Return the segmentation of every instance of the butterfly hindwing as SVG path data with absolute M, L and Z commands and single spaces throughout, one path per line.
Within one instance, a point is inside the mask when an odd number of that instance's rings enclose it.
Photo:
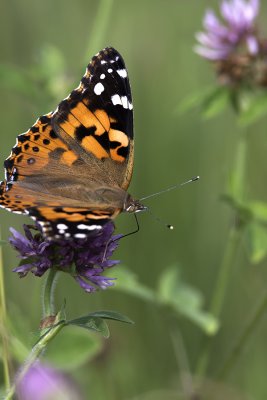
M 10 157 L 5 161 L 6 179 L 0 185 L 0 206 L 15 212 L 25 213 L 40 222 L 44 235 L 50 238 L 66 238 L 70 237 L 83 238 L 95 229 L 100 229 L 102 225 L 121 212 L 127 195 L 127 189 L 131 178 L 133 166 L 133 115 L 131 94 L 127 71 L 123 59 L 114 48 L 106 48 L 96 55 L 88 66 L 80 84 L 67 98 L 60 103 L 56 111 L 39 118 L 32 128 L 25 133 L 18 136 L 16 145 L 12 150 Z

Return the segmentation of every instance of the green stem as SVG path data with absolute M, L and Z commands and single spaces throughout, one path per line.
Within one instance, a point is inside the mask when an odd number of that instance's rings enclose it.
M 243 230 L 244 221 L 240 220 L 241 215 L 236 211 L 236 219 L 230 231 L 225 251 L 219 271 L 217 281 L 214 290 L 210 308 L 210 312 L 217 318 L 220 317 L 227 289 L 231 272 Z M 246 162 L 246 152 L 247 148 L 245 135 L 243 134 L 239 139 L 236 155 L 236 158 L 231 178 L 229 190 L 231 196 L 234 202 L 241 203 L 244 197 L 244 186 Z M 203 376 L 206 372 L 208 365 L 213 342 L 213 338 L 205 338 L 204 349 L 199 359 L 197 367 L 197 374 Z
M 233 265 L 236 253 L 241 235 L 241 229 L 238 229 L 235 225 L 231 229 L 229 236 L 228 241 L 222 262 L 219 270 L 219 274 L 215 285 L 214 294 L 210 307 L 210 311 L 217 319 L 220 315 L 221 311 L 224 300 L 229 279 L 230 272 Z M 199 376 L 203 376 L 207 369 L 212 346 L 213 342 L 212 337 L 205 337 L 204 349 L 200 357 L 197 367 L 197 373 Z
M 42 330 L 43 334 L 40 339 L 37 343 L 33 348 L 31 352 L 17 376 L 16 381 L 10 389 L 4 400 L 8 400 L 12 399 L 15 393 L 16 386 L 20 380 L 24 377 L 27 372 L 40 356 L 50 341 L 57 335 L 64 325 L 64 321 L 60 321 L 51 328 L 46 328 Z M 43 318 L 50 317 L 55 314 L 54 303 L 54 291 L 56 280 L 55 278 L 57 273 L 58 272 L 56 268 L 50 268 L 44 285 L 42 297 L 43 305 Z
M 97 13 L 94 19 L 94 23 L 90 34 L 90 38 L 86 52 L 86 62 L 88 62 L 88 54 L 92 54 L 98 51 L 103 45 L 104 38 L 108 24 L 109 19 L 111 14 L 113 4 L 113 0 L 99 0 L 99 4 L 98 8 Z
M 50 268 L 44 285 L 42 298 L 43 312 L 43 318 L 49 317 L 55 314 L 54 301 L 54 291 L 56 283 L 56 279 L 55 278 L 58 272 L 56 268 Z
M 2 250 L 2 246 L 0 246 L 0 320 L 0 326 L 2 341 L 2 358 L 4 374 L 4 381 L 6 390 L 9 390 L 10 386 L 9 361 L 10 357 L 9 356 L 7 328 L 7 317 L 6 310 L 5 291 L 4 280 L 3 263 Z
M 234 365 L 242 352 L 243 349 L 247 343 L 255 329 L 255 328 L 262 318 L 266 313 L 267 307 L 267 293 L 265 293 L 254 313 L 236 342 L 232 349 L 232 350 L 223 365 L 218 375 L 219 379 L 225 377 L 227 373 L 231 370 Z
M 215 286 L 213 299 L 211 304 L 210 311 L 217 319 L 220 316 L 222 308 L 226 293 L 226 290 L 228 285 L 230 273 L 233 266 L 234 262 L 242 231 L 240 227 L 233 226 L 230 232 L 226 249 L 219 272 L 218 278 Z
M 59 332 L 64 326 L 64 322 L 62 321 L 59 323 L 44 334 L 33 348 L 29 356 L 25 362 L 18 375 L 17 374 L 16 383 L 12 386 L 4 399 L 5 400 L 11 400 L 13 397 L 15 393 L 15 388 L 19 381 L 21 381 L 25 375 L 31 367 L 38 359 L 48 344 Z

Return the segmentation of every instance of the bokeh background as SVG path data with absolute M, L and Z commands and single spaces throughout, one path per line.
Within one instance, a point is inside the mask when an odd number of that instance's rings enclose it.
M 123 261 L 117 269 L 129 269 L 143 285 L 155 290 L 162 274 L 169 267 L 179 268 L 183 281 L 203 295 L 203 309 L 208 310 L 220 264 L 223 256 L 233 216 L 232 210 L 220 199 L 234 165 L 234 156 L 241 129 L 230 109 L 212 119 L 203 119 L 198 109 L 183 114 L 179 112 L 179 104 L 190 94 L 215 83 L 215 77 L 211 66 L 194 53 L 195 33 L 201 29 L 203 15 L 208 6 L 218 10 L 218 1 L 158 0 L 113 1 L 79 0 L 74 1 L 2 0 L 1 5 L 0 24 L 1 94 L 0 99 L 1 121 L 1 164 L 9 154 L 17 135 L 27 130 L 39 116 L 56 108 L 58 102 L 77 86 L 87 63 L 98 50 L 109 45 L 119 50 L 124 58 L 129 72 L 133 94 L 135 115 L 135 164 L 130 193 L 138 198 L 186 180 L 195 175 L 201 175 L 200 181 L 148 201 L 152 213 L 175 226 L 172 232 L 146 214 L 140 215 L 140 232 L 122 240 L 115 257 Z M 53 363 L 68 370 L 82 388 L 87 399 L 193 399 L 186 391 L 187 385 L 191 387 L 198 361 L 206 341 L 206 334 L 200 326 L 181 314 L 172 316 L 166 308 L 116 288 L 94 294 L 85 294 L 70 277 L 62 274 L 59 279 L 56 296 L 58 308 L 66 298 L 68 317 L 74 317 L 99 309 L 117 310 L 135 321 L 133 326 L 110 322 L 111 338 L 107 340 L 93 339 L 86 332 L 83 341 L 78 335 L 76 344 L 63 332 L 57 340 L 57 346 L 62 346 L 62 361 L 58 355 Z M 267 288 L 267 264 L 264 258 L 256 265 L 250 264 L 245 237 L 243 238 L 230 273 L 230 280 L 221 317 L 221 326 L 212 343 L 210 361 L 204 381 L 205 395 L 200 399 L 265 399 L 267 391 L 266 375 L 267 361 L 267 317 L 262 318 L 238 360 L 227 376 L 220 380 L 215 375 Z M 44 280 L 29 275 L 23 280 L 10 271 L 18 264 L 14 251 L 7 244 L 3 249 L 7 304 L 13 328 L 25 347 L 17 346 L 18 359 L 23 357 L 37 332 L 41 313 L 40 292 Z M 245 185 L 248 198 L 266 201 L 266 154 L 267 150 L 266 117 L 248 128 L 248 157 Z M 21 229 L 21 225 L 30 220 L 1 210 L 2 239 L 7 240 L 10 226 Z M 116 221 L 117 232 L 128 233 L 136 227 L 131 215 L 122 215 Z M 260 20 L 266 26 L 267 1 L 262 1 Z M 94 347 L 94 356 L 86 347 L 87 336 Z M 182 371 L 190 371 L 188 381 L 184 381 Z M 53 349 L 46 355 L 52 363 Z

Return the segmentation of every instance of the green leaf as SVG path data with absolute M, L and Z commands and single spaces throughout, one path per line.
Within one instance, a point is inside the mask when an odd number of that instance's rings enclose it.
M 249 101 L 247 101 L 247 103 L 246 107 L 243 107 L 242 111 L 239 117 L 239 121 L 240 125 L 245 126 L 249 125 L 249 124 L 253 123 L 262 117 L 267 114 L 267 95 L 266 91 L 258 93 L 252 92 L 253 95 L 250 96 Z
M 96 355 L 100 353 L 103 347 L 103 343 L 100 337 L 84 330 L 82 330 L 75 326 L 69 326 L 68 329 L 65 329 L 50 342 L 45 353 L 45 359 L 50 363 L 61 369 L 70 370 L 77 368 L 93 359 Z
M 214 86 L 210 87 L 203 88 L 199 91 L 194 92 L 189 95 L 180 103 L 175 111 L 176 114 L 183 114 L 195 108 L 200 107 L 205 102 L 207 98 L 209 98 L 214 91 Z
M 200 108 L 202 116 L 206 119 L 212 118 L 222 112 L 227 105 L 231 103 L 231 94 L 230 89 L 226 86 L 215 86 L 204 88 L 202 90 L 191 94 L 182 101 L 175 112 L 180 114 L 184 113 L 192 109 L 196 108 Z
M 249 257 L 251 262 L 255 264 L 260 262 L 267 254 L 267 228 L 258 223 L 252 223 L 248 225 L 246 233 L 246 237 L 248 242 Z
M 8 242 L 4 240 L 0 240 L 0 246 L 8 244 Z
M 255 219 L 262 222 L 267 222 L 267 203 L 258 201 L 253 201 L 255 202 L 250 202 L 246 204 L 247 207 L 251 212 Z
M 9 90 L 13 90 L 25 97 L 26 96 L 29 98 L 35 97 L 36 98 L 38 97 L 39 93 L 38 89 L 30 77 L 29 74 L 22 70 L 20 70 L 15 67 L 11 65 L 6 65 L 2 64 L 0 67 L 0 86 L 8 89 Z
M 213 335 L 217 332 L 219 325 L 217 320 L 209 313 L 203 310 L 202 311 L 203 301 L 203 297 L 200 292 L 196 289 L 183 282 L 181 278 L 181 274 L 179 269 L 177 266 L 173 266 L 164 271 L 159 281 L 158 297 L 161 303 L 171 306 L 175 312 L 188 318 L 195 323 L 209 335 Z
M 205 119 L 209 119 L 217 115 L 223 111 L 228 104 L 230 104 L 230 92 L 228 87 L 224 86 L 219 86 L 214 89 L 204 100 L 202 104 L 202 115 Z
M 115 271 L 112 271 L 112 276 L 117 279 L 116 284 L 111 290 L 117 290 L 129 294 L 146 301 L 150 301 L 155 302 L 156 300 L 156 296 L 153 290 L 147 287 L 139 282 L 136 275 L 126 267 L 122 266 Z
M 120 313 L 113 311 L 98 311 L 96 312 L 95 312 L 88 314 L 88 317 L 97 317 L 105 319 L 113 320 L 122 322 L 130 324 L 134 324 L 134 322 L 126 316 L 125 316 Z
M 66 322 L 66 325 L 74 325 L 88 330 L 97 332 L 102 334 L 103 337 L 107 338 L 110 336 L 109 329 L 107 324 L 102 318 L 89 316 L 84 316 L 79 318 L 71 320 Z
M 66 84 L 67 80 L 64 71 L 65 61 L 62 52 L 56 47 L 50 44 L 47 44 L 42 47 L 40 54 L 40 61 L 36 70 L 36 74 L 42 77 L 45 83 L 46 89 L 49 95 L 56 99 L 63 97 L 66 90 Z

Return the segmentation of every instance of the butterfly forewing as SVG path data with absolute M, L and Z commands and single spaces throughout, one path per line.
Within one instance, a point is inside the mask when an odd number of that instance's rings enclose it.
M 69 145 L 81 148 L 81 155 L 84 161 L 92 166 L 92 160 L 90 156 L 94 156 L 94 164 L 100 165 L 107 180 L 125 189 L 128 188 L 133 166 L 133 121 L 132 100 L 128 76 L 123 60 L 117 51 L 112 48 L 106 48 L 94 57 L 88 67 L 79 87 L 71 93 L 69 97 L 61 102 L 53 118 L 53 127 L 60 137 Z
M 0 184 L 0 206 L 15 212 L 26 213 L 41 223 L 44 234 L 50 238 L 85 238 L 92 230 L 101 229 L 102 225 L 120 213 L 128 196 L 126 192 L 131 178 L 133 165 L 133 117 L 131 93 L 127 71 L 123 59 L 114 48 L 106 48 L 96 55 L 88 66 L 80 84 L 67 98 L 60 103 L 56 111 L 39 118 L 30 130 L 18 136 L 17 142 L 5 164 L 7 179 Z

